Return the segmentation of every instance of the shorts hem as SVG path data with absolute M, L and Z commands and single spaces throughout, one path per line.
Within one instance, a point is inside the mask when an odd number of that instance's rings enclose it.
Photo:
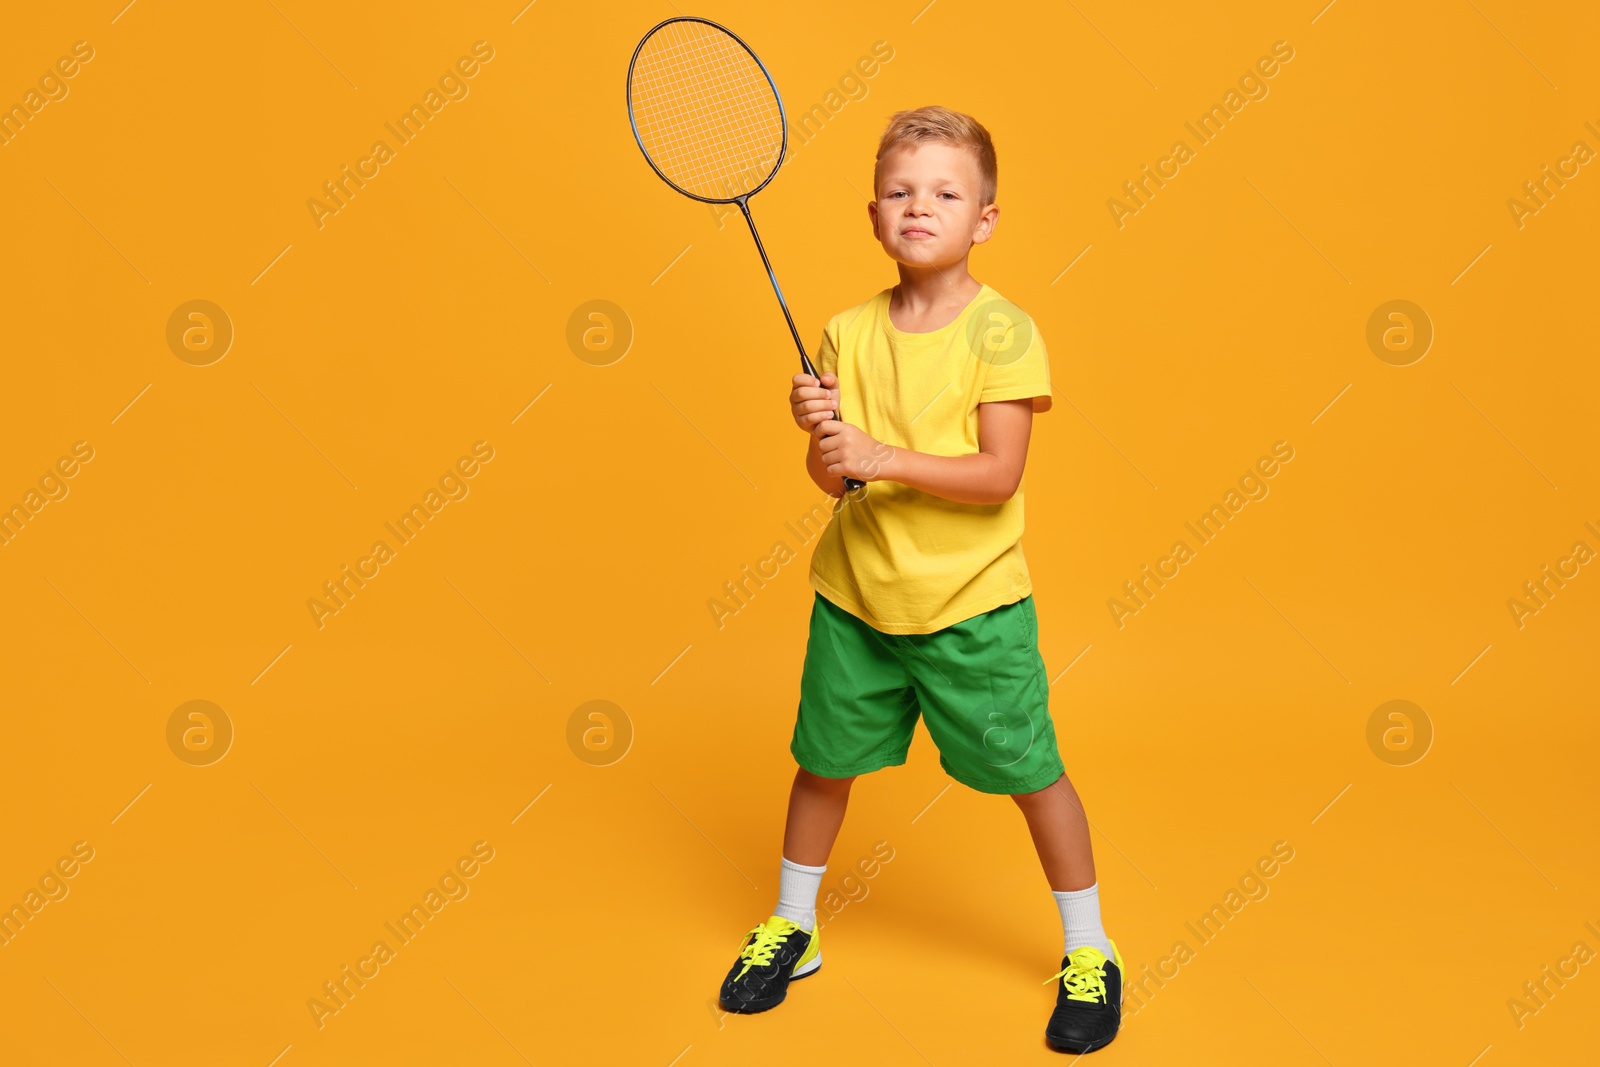
M 862 761 L 856 764 L 840 764 L 820 762 L 812 760 L 803 760 L 791 747 L 791 754 L 800 768 L 820 777 L 852 777 L 893 766 L 900 766 L 907 763 L 909 749 L 899 751 L 886 756 Z
M 982 793 L 1001 795 L 1012 795 L 1036 792 L 1047 787 L 1065 774 L 1064 765 L 1058 760 L 1053 766 L 1038 774 L 1019 780 L 1012 781 L 986 780 L 955 773 L 948 767 L 944 767 L 945 773 L 957 782 Z

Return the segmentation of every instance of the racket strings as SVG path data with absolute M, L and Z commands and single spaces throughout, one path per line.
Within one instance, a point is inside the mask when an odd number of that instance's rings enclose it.
M 638 94 L 646 110 L 653 110 L 651 155 L 676 184 L 705 196 L 716 191 L 737 196 L 760 182 L 777 156 L 769 134 L 776 128 L 776 107 L 764 74 L 739 44 L 716 30 L 695 34 L 684 29 L 685 24 L 677 23 L 658 36 L 666 38 L 666 46 L 654 55 Z M 760 174 L 751 173 L 767 163 Z
M 765 72 L 746 48 L 721 30 L 698 22 L 672 22 L 652 34 L 639 51 L 630 82 L 630 103 L 643 149 L 665 178 L 684 191 L 710 199 L 734 197 L 750 191 L 766 179 L 778 162 L 784 136 L 778 99 Z
M 727 36 L 707 27 L 700 34 L 687 30 L 685 23 L 668 26 L 668 45 L 659 51 L 643 96 L 655 100 L 660 113 L 656 123 L 662 160 L 686 185 L 701 186 L 718 175 L 741 169 L 741 164 L 762 162 L 761 128 L 767 88 L 764 77 L 744 49 Z

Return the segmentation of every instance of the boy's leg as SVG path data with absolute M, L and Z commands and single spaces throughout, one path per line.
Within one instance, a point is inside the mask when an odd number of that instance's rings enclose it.
M 1035 792 L 1011 796 L 1025 817 L 1043 869 L 1052 891 L 1080 890 L 1095 884 L 1096 878 L 1087 819 L 1080 800 L 1068 777 L 1064 774 L 1049 786 Z
M 854 776 L 839 778 L 821 777 L 798 767 L 791 791 L 783 845 L 783 856 L 799 864 L 825 865 L 843 821 Z
M 780 870 L 779 900 L 772 913 L 793 921 L 807 932 L 814 930 L 816 901 L 828 857 L 841 827 L 854 777 L 826 778 L 798 768 L 791 791 Z
M 798 766 L 791 790 L 780 870 L 780 902 L 775 914 L 813 930 L 815 900 L 828 857 L 843 821 L 851 786 L 858 774 L 905 762 L 919 710 L 910 677 L 883 635 L 818 594 L 814 596 L 796 723 L 790 748 Z
M 721 989 L 720 1002 L 729 1011 L 754 1012 L 767 1010 L 784 1001 L 790 981 L 815 973 L 822 964 L 815 906 L 827 860 L 841 826 L 853 780 L 859 774 L 905 762 L 919 708 L 908 676 L 880 633 L 816 593 L 813 606 L 791 752 L 799 767 L 792 786 L 780 870 L 779 900 L 771 916 L 748 933 Z
M 1048 882 L 1061 913 L 1065 953 L 1088 944 L 1110 959 L 1116 954 L 1103 929 L 1087 818 L 1080 800 L 1065 773 L 1048 787 L 1033 793 L 1012 795 L 1026 820 Z
M 1057 1001 L 1046 1027 L 1046 1044 L 1059 1051 L 1083 1054 L 1102 1048 L 1117 1036 L 1122 1016 L 1123 958 L 1103 930 L 1086 813 L 1065 772 L 1055 782 L 1036 792 L 1012 795 L 1025 817 L 1061 915 L 1064 942 L 1061 969 L 1048 980 L 1056 984 Z
M 725 1010 L 742 1013 L 761 1012 L 776 1006 L 786 998 L 789 982 L 813 974 L 821 967 L 820 946 L 815 907 L 828 856 L 842 824 L 854 776 L 826 778 L 799 768 L 792 786 L 781 861 L 778 900 L 769 918 L 747 934 L 738 955 L 722 984 L 719 1001 Z
M 1023 812 L 1062 918 L 1064 943 L 1061 969 L 1047 980 L 1057 985 L 1057 1003 L 1045 1030 L 1048 1045 L 1060 1051 L 1087 1053 L 1110 1043 L 1120 1027 L 1122 958 L 1102 930 L 1087 816 L 1062 764 L 1049 709 L 1049 685 L 1038 647 L 1037 619 L 1030 595 L 928 635 L 908 637 L 902 642 L 916 657 L 911 666 L 925 723 L 940 751 L 940 764 L 953 778 L 980 792 L 1010 795 Z

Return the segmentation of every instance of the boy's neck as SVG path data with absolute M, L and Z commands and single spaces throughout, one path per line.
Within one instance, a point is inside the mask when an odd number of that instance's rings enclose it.
M 912 267 L 902 263 L 898 263 L 899 281 L 892 295 L 899 308 L 915 315 L 953 304 L 960 308 L 970 302 L 983 286 L 968 272 L 968 259 L 964 256 L 959 262 L 945 267 Z

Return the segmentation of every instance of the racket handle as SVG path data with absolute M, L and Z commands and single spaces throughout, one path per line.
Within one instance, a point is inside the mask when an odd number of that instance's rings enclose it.
M 847 476 L 843 478 L 848 491 L 852 491 L 863 488 L 866 483 L 861 481 Z M 833 419 L 839 419 L 839 412 L 836 410 L 830 414 Z M 818 376 L 813 373 L 813 377 L 820 377 Z
M 800 353 L 803 371 L 820 382 L 820 375 L 802 347 Z M 853 491 L 864 487 L 865 482 L 848 477 L 843 477 L 847 490 Z M 830 414 L 833 419 L 840 419 L 840 413 L 836 410 Z

